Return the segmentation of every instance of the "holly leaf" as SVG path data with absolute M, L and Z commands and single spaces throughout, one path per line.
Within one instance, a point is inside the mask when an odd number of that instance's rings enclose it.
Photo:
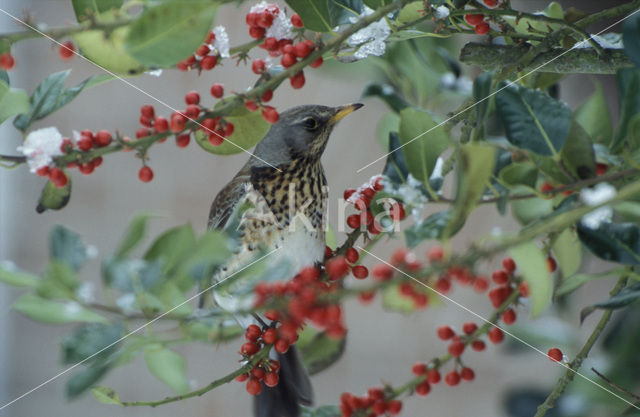
M 580 179 L 586 179 L 596 177 L 596 159 L 593 144 L 585 130 L 577 122 L 572 121 L 570 131 L 566 142 L 561 152 L 561 159 L 565 166 L 569 171 Z
M 139 244 L 144 237 L 146 233 L 148 221 L 152 214 L 148 212 L 137 214 L 130 223 L 122 239 L 119 244 L 114 256 L 118 258 L 124 257 Z
M 592 274 L 584 274 L 580 273 L 572 275 L 562 279 L 555 291 L 555 296 L 558 297 L 568 294 L 576 290 L 585 284 L 591 281 L 620 275 L 626 271 L 622 268 L 618 268 L 607 272 Z
M 131 25 L 125 40 L 125 50 L 139 62 L 146 66 L 164 68 L 173 66 L 194 52 L 203 41 L 211 27 L 217 7 L 215 2 L 200 0 L 169 0 L 157 4 L 151 7 L 147 7 L 144 11 Z
M 159 380 L 166 384 L 178 394 L 187 392 L 190 388 L 186 378 L 185 369 L 185 362 L 183 357 L 179 354 L 159 344 L 153 344 L 145 347 L 144 352 L 145 361 L 150 372 Z
M 540 90 L 531 90 L 520 86 L 510 85 L 496 93 L 495 99 L 497 113 L 504 126 L 507 138 L 513 145 L 536 153 L 540 155 L 557 155 L 562 148 L 568 136 L 569 132 L 572 112 L 566 104 L 552 98 Z
M 81 326 L 75 329 L 72 334 L 64 338 L 61 344 L 63 364 L 74 364 L 88 359 L 95 360 L 110 356 L 117 348 L 117 343 L 124 333 L 124 326 L 120 323 L 112 323 L 108 324 L 96 323 Z
M 123 0 L 71 0 L 72 4 L 77 21 L 80 22 L 94 16 L 112 9 L 118 9 L 123 5 Z
M 474 80 L 473 87 L 473 96 L 476 103 L 476 111 L 477 115 L 476 119 L 481 123 L 483 122 L 487 114 L 490 103 L 491 86 L 493 77 L 493 72 L 483 72 Z
M 592 229 L 579 222 L 577 226 L 578 235 L 583 244 L 594 254 L 600 258 L 612 262 L 616 262 L 628 265 L 636 265 L 640 264 L 640 227 L 634 223 L 601 223 L 597 229 Z
M 118 394 L 111 388 L 103 386 L 98 386 L 93 388 L 92 388 L 91 392 L 94 397 L 98 402 L 106 404 L 114 404 L 121 405 L 122 403 L 119 398 Z
M 581 264 L 582 258 L 582 244 L 573 230 L 569 228 L 567 228 L 558 235 L 553 242 L 552 249 L 554 256 L 560 268 L 563 277 L 568 277 L 576 273 Z
M 108 322 L 104 317 L 93 312 L 72 301 L 64 303 L 46 299 L 33 294 L 26 294 L 16 300 L 12 306 L 13 309 L 37 321 L 45 323 L 57 324 L 77 322 L 98 323 L 106 323 Z
M 317 32 L 326 32 L 332 30 L 331 21 L 331 16 L 329 11 L 328 0 L 286 0 L 286 2 L 301 18 L 306 29 Z
M 84 392 L 101 379 L 102 379 L 111 368 L 111 362 L 104 360 L 92 362 L 89 366 L 85 367 L 80 371 L 75 373 L 67 382 L 66 387 L 66 394 L 69 399 L 75 398 L 76 397 Z
M 499 178 L 502 184 L 506 185 L 507 187 L 524 186 L 534 189 L 535 187 L 538 175 L 538 171 L 535 167 L 528 163 L 513 163 L 506 166 L 499 171 Z
M 635 63 L 638 68 L 640 68 L 640 15 L 634 13 L 626 19 L 623 25 L 622 31 L 624 48 L 625 52 L 631 59 Z
M 622 290 L 617 294 L 605 301 L 598 303 L 596 303 L 583 309 L 580 314 L 581 323 L 593 312 L 598 309 L 615 310 L 625 307 L 640 299 L 640 283 L 636 283 Z
M 30 110 L 29 95 L 23 90 L 10 88 L 8 82 L 0 79 L 0 125 L 9 118 L 16 115 L 26 113 Z
M 409 103 L 400 95 L 396 92 L 392 86 L 388 84 L 370 83 L 364 89 L 361 96 L 362 98 L 373 97 L 378 97 L 390 107 L 394 112 L 398 113 L 409 106 Z
M 552 296 L 552 280 L 548 270 L 545 256 L 534 242 L 528 242 L 513 248 L 509 251 L 515 262 L 523 278 L 528 285 L 530 290 L 531 308 L 530 314 L 532 318 L 536 317 L 545 310 L 550 303 Z
M 30 288 L 35 288 L 41 280 L 36 276 L 19 269 L 9 261 L 4 261 L 0 263 L 0 281 L 12 286 Z
M 619 103 L 620 113 L 619 123 L 616 129 L 613 140 L 610 146 L 611 150 L 615 152 L 620 151 L 625 143 L 633 136 L 634 132 L 633 125 L 638 120 L 634 118 L 640 113 L 640 70 L 633 67 L 618 69 L 617 76 L 620 105 Z
M 362 0 L 327 0 L 330 20 L 330 24 L 334 27 L 340 25 L 350 23 L 350 18 L 358 18 L 363 8 L 363 4 Z
M 425 240 L 430 239 L 438 239 L 442 238 L 445 229 L 451 220 L 452 212 L 449 210 L 445 210 L 431 215 L 422 221 L 411 226 L 404 231 L 406 241 L 409 248 L 413 248 L 417 246 Z M 454 235 L 458 230 L 454 230 Z
M 300 334 L 300 338 L 296 344 L 302 356 L 302 361 L 308 373 L 312 375 L 326 369 L 338 360 L 344 352 L 346 344 L 346 338 L 337 339 L 333 339 L 327 336 L 326 332 L 321 332 L 307 325 Z
M 587 134 L 597 143 L 602 143 L 607 145 L 611 142 L 612 136 L 612 128 L 611 115 L 605 99 L 602 87 L 600 83 L 595 83 L 595 92 L 583 103 L 578 107 L 574 113 L 574 120 L 583 127 Z
M 87 261 L 87 249 L 80 235 L 75 232 L 60 225 L 56 225 L 51 231 L 49 236 L 50 250 L 50 255 L 52 259 L 57 260 L 65 264 L 75 271 L 79 270 L 82 265 Z
M 401 144 L 396 132 L 389 132 L 389 154 L 385 163 L 385 166 L 382 173 L 394 184 L 401 184 L 406 183 L 409 171 L 403 151 L 399 149 Z

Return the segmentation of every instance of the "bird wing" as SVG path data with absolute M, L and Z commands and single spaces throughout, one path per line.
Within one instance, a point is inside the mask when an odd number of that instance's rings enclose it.
M 208 229 L 224 229 L 226 224 L 238 203 L 244 198 L 250 185 L 250 177 L 241 172 L 228 183 L 218 194 L 213 201 L 210 211 L 208 225 Z

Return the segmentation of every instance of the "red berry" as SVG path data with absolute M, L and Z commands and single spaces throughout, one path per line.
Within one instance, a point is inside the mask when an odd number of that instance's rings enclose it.
M 223 129 L 223 137 L 228 138 L 226 137 L 230 137 L 233 133 L 235 129 L 234 124 L 231 122 L 227 121 Z
M 493 327 L 489 330 L 488 335 L 489 339 L 492 343 L 497 344 L 501 343 L 502 342 L 504 338 L 504 334 L 502 330 L 501 329 L 496 327 Z
M 427 367 L 424 363 L 420 363 L 419 361 L 419 363 L 415 363 L 412 367 L 412 372 L 413 374 L 418 376 L 423 375 L 427 373 Z
M 87 151 L 90 150 L 93 146 L 93 142 L 90 137 L 82 136 L 80 140 L 77 141 L 77 145 L 79 149 L 83 151 Z
M 451 371 L 445 375 L 445 383 L 450 386 L 455 386 L 459 384 L 460 380 L 460 375 L 454 370 L 452 371 Z
M 303 27 L 303 23 L 301 18 L 300 17 L 297 13 L 294 13 L 291 18 L 291 22 L 293 26 L 297 28 L 301 28 Z
M 502 286 L 493 289 L 489 291 L 488 296 L 491 301 L 492 305 L 497 308 L 508 298 L 512 291 L 510 287 Z
M 348 226 L 354 229 L 358 228 L 360 226 L 361 222 L 361 215 L 357 214 L 353 214 L 348 216 L 346 222 Z
M 294 89 L 298 89 L 303 87 L 305 83 L 305 80 L 304 73 L 301 71 L 297 73 L 294 76 L 290 77 L 290 81 L 291 85 Z
M 176 144 L 179 148 L 183 148 L 189 145 L 190 141 L 190 136 L 187 132 L 186 134 L 183 134 L 176 137 Z
M 541 186 L 540 190 L 541 190 L 542 193 L 548 193 L 554 190 L 554 186 L 548 182 L 544 182 Z
M 245 338 L 250 341 L 255 341 L 259 338 L 262 333 L 262 331 L 259 326 L 255 325 L 256 324 L 253 324 L 249 325 L 245 333 Z
M 597 163 L 596 168 L 596 175 L 598 176 L 603 175 L 607 172 L 608 168 L 608 165 L 601 163 Z
M 511 273 L 515 272 L 516 266 L 515 261 L 510 257 L 502 259 L 502 265 L 506 272 Z
M 273 90 L 267 90 L 266 93 L 265 91 L 261 97 L 261 101 L 264 102 L 268 102 L 272 99 L 273 95 Z
M 64 172 L 60 168 L 54 167 L 49 172 L 49 179 L 56 187 L 61 188 L 67 185 L 68 181 L 68 178 Z
M 457 357 L 461 356 L 464 351 L 465 347 L 464 343 L 459 339 L 456 338 L 450 343 L 448 347 L 448 351 L 453 357 Z
M 436 282 L 435 287 L 436 291 L 441 294 L 445 294 L 449 292 L 451 289 L 451 282 L 448 278 L 442 277 L 440 277 Z
M 368 270 L 365 266 L 361 265 L 357 265 L 352 268 L 352 273 L 355 278 L 360 279 L 365 279 L 368 275 Z
M 358 298 L 361 303 L 366 304 L 372 301 L 375 297 L 375 292 L 371 291 L 366 291 L 358 294 Z
M 262 46 L 268 51 L 274 51 L 278 49 L 279 44 L 277 39 L 273 37 L 270 37 L 266 38 L 264 43 Z
M 70 41 L 64 41 L 60 46 L 58 52 L 61 59 L 66 60 L 67 60 L 73 57 L 75 51 L 75 47 L 73 43 Z
M 402 409 L 402 402 L 398 400 L 391 400 L 387 405 L 387 409 L 388 413 L 392 415 L 396 415 L 400 413 Z
M 265 29 L 257 26 L 253 26 L 249 28 L 249 34 L 252 38 L 257 39 L 263 38 L 265 34 Z
M 144 167 L 141 167 L 138 173 L 138 177 L 140 181 L 145 182 L 150 182 L 153 178 L 154 174 L 151 168 L 147 166 L 142 166 Z
M 443 259 L 444 255 L 444 251 L 442 247 L 438 246 L 430 248 L 427 252 L 427 257 L 429 261 L 434 262 L 440 261 Z
M 387 405 L 383 399 L 379 399 L 374 401 L 373 405 L 371 407 L 372 412 L 376 415 L 380 415 L 384 414 L 387 410 Z
M 495 283 L 500 285 L 505 284 L 509 281 L 509 276 L 507 272 L 502 270 L 497 270 L 492 273 L 492 279 Z
M 192 105 L 187 105 L 186 110 L 185 108 L 184 115 L 189 119 L 196 119 L 200 113 L 200 109 L 198 105 L 196 105 L 190 104 Z
M 489 286 L 489 281 L 486 277 L 480 276 L 481 277 L 476 277 L 474 281 L 474 290 L 477 292 L 481 293 L 487 290 Z
M 320 57 L 313 61 L 309 66 L 313 68 L 317 68 L 321 66 L 323 63 L 323 58 L 321 55 Z
M 525 298 L 529 296 L 530 294 L 530 292 L 529 287 L 527 282 L 522 282 L 519 287 L 519 292 L 520 296 Z
M 437 384 L 441 379 L 441 375 L 438 369 L 432 369 L 427 372 L 426 380 L 431 384 Z
M 387 281 L 392 278 L 394 272 L 392 268 L 386 264 L 376 264 L 372 269 L 372 274 L 373 278 L 379 281 Z
M 463 331 L 466 335 L 470 335 L 474 333 L 478 328 L 477 324 L 472 322 L 468 322 L 463 324 Z
M 471 344 L 472 349 L 476 351 L 481 351 L 485 350 L 486 346 L 485 342 L 481 340 L 474 340 Z
M 257 110 L 260 107 L 254 101 L 250 100 L 249 100 L 245 102 L 245 108 L 250 111 L 252 112 Z
M 463 380 L 467 381 L 471 381 L 475 378 L 475 374 L 473 370 L 471 368 L 465 367 L 463 368 L 462 368 L 460 372 L 460 376 Z
M 93 163 L 91 162 L 90 162 L 78 166 L 78 170 L 83 174 L 85 175 L 89 175 L 92 173 L 93 173 L 95 167 Z
M 262 335 L 262 339 L 264 343 L 269 344 L 273 344 L 277 339 L 277 331 L 273 328 L 268 328 Z
M 343 277 L 347 274 L 349 270 L 349 266 L 344 256 L 338 256 L 331 259 L 326 263 L 325 268 L 330 277 L 331 280 L 337 280 Z
M 295 56 L 291 53 L 284 53 L 281 59 L 281 63 L 283 67 L 287 68 L 293 65 L 297 62 Z
M 261 27 L 266 29 L 272 26 L 274 18 L 273 14 L 270 13 L 266 11 L 259 14 L 257 20 L 256 19 L 257 26 Z
M 243 373 L 245 374 L 241 374 L 236 377 L 235 380 L 239 382 L 243 382 L 247 380 L 249 378 L 249 374 Z
M 431 387 L 428 381 L 422 381 L 416 386 L 415 390 L 417 394 L 421 396 L 425 396 L 429 394 Z
M 148 136 L 151 134 L 151 130 L 147 128 L 141 128 L 136 131 L 136 138 L 140 139 L 141 138 Z
M 266 64 L 264 60 L 260 59 L 255 59 L 257 60 L 252 61 L 251 68 L 252 66 L 252 71 L 256 74 L 260 74 L 266 71 Z
M 265 385 L 270 387 L 274 387 L 278 384 L 279 380 L 279 375 L 275 372 L 270 372 L 265 375 L 264 380 Z
M 155 115 L 154 107 L 152 105 L 146 104 L 148 105 L 143 105 L 140 109 L 140 111 L 141 115 L 145 117 L 145 118 L 152 119 Z
M 7 71 L 11 70 L 15 65 L 15 59 L 10 53 L 6 52 L 0 55 L 0 69 Z
M 198 92 L 196 91 L 191 91 L 186 94 L 184 98 L 187 105 L 192 104 L 196 104 L 196 105 L 200 103 L 200 96 Z
M 248 26 L 257 26 L 258 13 L 252 12 L 251 12 L 247 14 L 245 19 Z
M 356 263 L 359 257 L 358 251 L 355 248 L 351 247 L 352 248 L 348 248 L 345 254 L 345 256 L 348 262 L 352 264 Z
M 252 355 L 258 352 L 260 348 L 259 347 L 256 343 L 250 342 L 245 342 L 241 347 L 240 352 L 245 355 Z
M 557 263 L 555 259 L 551 256 L 548 256 L 546 260 L 547 264 L 548 271 L 551 273 L 555 272 L 555 271 L 557 268 Z
M 484 4 L 488 7 L 492 8 L 497 6 L 499 2 L 498 0 L 484 0 Z
M 286 340 L 281 338 L 276 341 L 274 345 L 274 349 L 279 353 L 285 353 L 288 351 L 290 344 Z
M 311 48 L 308 43 L 307 43 L 303 41 L 296 43 L 293 47 L 293 52 L 296 57 L 301 58 L 306 58 L 311 52 Z
M 217 64 L 217 56 L 209 55 L 203 58 L 200 62 L 200 67 L 204 70 L 210 70 L 214 68 Z
M 48 166 L 44 166 L 36 170 L 36 174 L 39 176 L 44 177 L 48 177 L 49 173 L 50 170 Z
M 256 367 L 250 371 L 252 377 L 258 380 L 262 380 L 265 376 L 266 373 L 264 369 Z
M 153 125 L 154 129 L 157 133 L 161 133 L 166 132 L 169 128 L 169 124 L 168 120 L 164 117 L 160 116 L 156 116 L 154 119 L 154 123 Z
M 279 318 L 279 313 L 275 310 L 267 310 L 269 311 L 265 311 L 264 316 L 268 319 L 272 321 L 277 321 Z
M 201 57 L 208 55 L 211 50 L 208 44 L 202 44 L 201 46 L 197 48 L 195 54 Z
M 553 361 L 558 362 L 562 361 L 563 357 L 563 354 L 561 350 L 557 348 L 550 348 L 548 352 L 548 357 Z
M 468 24 L 475 26 L 483 22 L 484 16 L 483 14 L 468 14 L 464 16 L 464 17 Z
M 514 310 L 513 309 L 509 309 L 505 311 L 504 311 L 502 315 L 502 320 L 505 324 L 509 325 L 513 324 L 516 320 L 516 314 Z
M 270 106 L 264 106 L 262 111 L 262 115 L 263 119 L 269 123 L 274 124 L 278 121 L 279 117 L 279 113 L 278 112 L 274 107 Z
M 451 327 L 447 326 L 442 326 L 437 329 L 437 334 L 439 339 L 444 340 L 448 340 L 454 337 L 455 333 Z
M 484 35 L 488 33 L 490 29 L 489 23 L 483 22 L 475 26 L 475 30 L 476 34 L 480 35 Z
M 176 112 L 171 115 L 170 120 L 170 130 L 175 133 L 182 132 L 180 131 L 184 130 L 187 119 L 183 114 Z
M 246 391 L 251 395 L 257 395 L 261 392 L 262 388 L 262 385 L 260 381 L 256 379 L 252 378 L 250 378 L 247 382 L 246 387 Z

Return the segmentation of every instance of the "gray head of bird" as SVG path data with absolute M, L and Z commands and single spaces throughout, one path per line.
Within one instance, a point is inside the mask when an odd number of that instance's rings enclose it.
M 268 133 L 258 144 L 254 152 L 255 157 L 251 158 L 250 165 L 255 166 L 263 166 L 268 165 L 277 166 L 286 165 L 297 159 L 306 158 L 313 160 L 319 159 L 324 151 L 330 134 L 337 123 L 344 117 L 363 106 L 359 103 L 353 103 L 341 106 L 333 107 L 318 105 L 303 105 L 291 108 L 281 113 L 278 122 L 272 125 Z

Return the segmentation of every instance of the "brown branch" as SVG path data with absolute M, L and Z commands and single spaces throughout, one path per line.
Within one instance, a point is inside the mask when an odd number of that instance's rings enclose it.
M 635 394 L 628 390 L 618 385 L 592 367 L 591 370 L 598 376 L 602 379 L 611 387 L 622 393 L 623 393 L 629 396 L 637 401 L 640 401 L 640 396 L 636 394 Z

